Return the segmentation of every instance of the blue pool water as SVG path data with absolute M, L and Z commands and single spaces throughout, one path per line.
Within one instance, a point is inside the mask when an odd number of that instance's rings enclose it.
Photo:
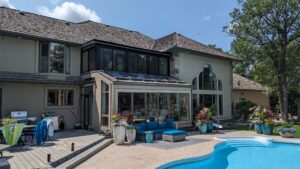
M 195 158 L 186 159 L 173 162 L 159 167 L 159 169 L 300 169 L 300 144 L 276 143 L 266 139 L 262 138 L 224 138 L 225 142 L 216 146 L 214 151 L 211 155 Z

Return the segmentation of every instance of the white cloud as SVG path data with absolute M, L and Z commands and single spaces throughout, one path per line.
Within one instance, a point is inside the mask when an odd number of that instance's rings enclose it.
M 53 9 L 52 10 L 44 6 L 40 7 L 39 7 L 38 11 L 43 15 L 44 15 L 55 18 L 69 21 L 74 22 L 80 22 L 88 20 L 91 20 L 97 22 L 101 22 L 101 18 L 98 16 L 96 12 L 92 10 L 85 7 L 84 5 L 75 3 L 73 2 L 64 2 L 61 6 L 57 6 Z
M 209 16 L 205 16 L 200 19 L 203 21 L 210 21 L 211 19 L 211 17 Z
M 52 4 L 57 4 L 63 0 L 50 0 L 48 1 Z
M 14 7 L 10 2 L 10 0 L 0 0 L 0 8 L 2 6 L 10 8 L 15 9 Z

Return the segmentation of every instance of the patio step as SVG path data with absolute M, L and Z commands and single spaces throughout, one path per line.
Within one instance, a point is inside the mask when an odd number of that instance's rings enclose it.
M 64 168 L 69 169 L 73 168 L 77 166 L 95 154 L 102 150 L 114 142 L 113 141 L 112 139 L 106 139 L 92 147 L 78 155 L 62 164 L 56 167 L 57 168 Z
M 76 150 L 70 154 L 67 155 L 57 160 L 50 163 L 51 166 L 55 168 L 56 167 L 60 165 L 77 156 L 80 154 L 81 154 L 86 151 L 98 144 L 105 140 L 105 137 L 100 137 L 99 139 L 91 143 L 80 149 Z

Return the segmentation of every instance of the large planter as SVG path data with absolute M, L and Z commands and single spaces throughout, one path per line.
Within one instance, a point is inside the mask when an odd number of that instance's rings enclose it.
M 262 124 L 260 123 L 255 123 L 254 126 L 255 130 L 258 134 L 262 134 L 263 133 L 262 130 L 262 126 L 261 128 Z
M 202 124 L 198 126 L 200 133 L 200 134 L 204 134 L 207 133 L 207 124 Z
M 128 129 L 127 127 L 126 131 L 126 135 L 127 141 L 130 145 L 131 144 L 134 142 L 135 142 L 136 136 L 136 130 L 134 129 Z
M 280 136 L 286 138 L 291 138 L 295 137 L 295 133 L 290 132 L 286 132 L 282 133 L 284 132 L 279 132 Z
M 125 140 L 125 134 L 126 136 L 125 127 L 123 126 L 114 126 L 113 129 L 113 137 L 115 144 L 119 145 L 124 144 Z
M 263 123 L 262 125 L 261 123 L 261 127 L 263 134 L 268 135 L 272 135 L 273 133 L 273 125 L 267 125 Z
M 213 122 L 211 121 L 207 123 L 207 133 L 212 133 L 213 131 Z

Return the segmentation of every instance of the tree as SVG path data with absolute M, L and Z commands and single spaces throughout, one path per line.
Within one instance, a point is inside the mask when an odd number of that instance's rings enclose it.
M 266 60 L 268 64 L 263 67 L 269 66 L 271 73 L 273 72 L 276 78 L 274 82 L 278 91 L 280 107 L 280 110 L 285 120 L 288 120 L 288 104 L 287 81 L 288 69 L 287 64 L 294 58 L 290 51 L 295 50 L 298 46 L 300 38 L 300 0 L 237 0 L 241 5 L 240 9 L 236 8 L 230 14 L 232 20 L 227 28 L 231 34 L 236 37 L 233 43 L 234 50 L 237 54 L 242 53 L 242 54 L 246 53 L 241 51 L 243 48 L 250 52 L 251 52 L 253 59 L 249 59 L 253 67 L 262 60 Z M 267 72 L 260 72 L 263 73 Z

